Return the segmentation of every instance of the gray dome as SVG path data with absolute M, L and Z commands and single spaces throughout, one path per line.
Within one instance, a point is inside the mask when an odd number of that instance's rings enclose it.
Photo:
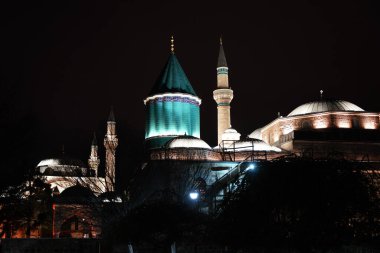
M 70 166 L 85 167 L 85 165 L 81 160 L 73 158 L 66 156 L 59 156 L 61 157 L 56 157 L 48 159 L 43 159 L 45 160 L 40 161 L 37 167 L 46 166 Z
M 322 112 L 331 111 L 364 111 L 363 109 L 352 103 L 347 101 L 341 100 L 320 100 L 318 101 L 317 101 L 306 103 L 298 107 L 288 114 L 288 116 L 293 116 L 306 114 Z
M 178 148 L 192 148 L 207 149 L 211 149 L 211 147 L 204 141 L 198 138 L 192 136 L 188 136 L 184 135 L 185 136 L 179 136 L 175 138 L 172 139 L 166 143 L 166 148 L 171 148 L 169 149 Z
M 79 184 L 70 187 L 66 189 L 56 198 L 56 202 L 61 203 L 86 203 L 93 202 L 96 200 L 96 196 L 94 194 L 90 189 Z
M 255 130 L 248 136 L 250 138 L 262 140 L 262 136 L 261 132 L 262 128 L 259 128 Z
M 61 156 L 53 158 L 41 160 L 36 167 L 37 171 L 42 174 L 52 176 L 71 175 L 82 175 L 86 174 L 87 170 L 86 166 L 85 165 L 81 160 L 73 158 L 66 156 Z

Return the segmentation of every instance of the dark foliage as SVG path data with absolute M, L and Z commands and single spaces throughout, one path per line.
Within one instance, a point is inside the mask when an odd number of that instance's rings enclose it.
M 260 165 L 253 171 L 249 171 L 235 193 L 227 197 L 224 204 L 222 213 L 217 219 L 213 228 L 214 238 L 222 244 L 226 244 L 235 249 L 250 249 L 261 247 L 268 249 L 281 248 L 291 248 L 306 252 L 310 252 L 313 249 L 324 251 L 344 245 L 355 243 L 372 243 L 379 237 L 379 199 L 369 171 L 364 170 L 363 164 L 352 163 L 345 161 L 316 161 L 296 159 L 292 160 L 268 162 Z
M 3 226 L 3 228 L 0 232 L 0 238 L 4 235 L 9 238 L 15 232 L 13 231 L 24 230 L 26 237 L 30 237 L 32 229 L 40 228 L 40 237 L 50 237 L 51 235 L 50 222 L 52 218 L 51 215 L 51 209 L 52 201 L 50 185 L 46 184 L 39 178 L 34 178 L 27 182 L 16 187 L 11 187 L 6 191 L 3 192 L 0 201 L 0 222 Z
M 109 234 L 105 234 L 107 242 L 111 245 L 115 245 L 128 242 L 134 245 L 142 245 L 149 248 L 153 248 L 160 252 L 167 252 L 170 246 L 173 242 L 184 241 L 190 241 L 194 243 L 199 243 L 206 238 L 206 228 L 209 221 L 208 217 L 198 212 L 193 206 L 189 206 L 185 204 L 163 199 L 148 204 L 144 204 L 132 210 L 122 219 L 112 224 L 112 230 Z

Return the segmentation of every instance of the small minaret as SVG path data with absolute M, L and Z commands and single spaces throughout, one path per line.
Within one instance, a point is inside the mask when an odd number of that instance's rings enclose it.
M 217 71 L 217 89 L 213 93 L 213 97 L 217 104 L 217 111 L 218 133 L 218 144 L 222 142 L 222 135 L 226 129 L 231 128 L 230 104 L 233 98 L 233 90 L 229 88 L 228 72 L 228 68 L 227 63 L 224 52 L 222 41 L 220 37 L 220 47 L 218 60 Z
M 115 157 L 116 149 L 118 145 L 118 141 L 116 133 L 116 124 L 114 115 L 113 111 L 113 107 L 111 109 L 108 120 L 107 121 L 107 132 L 104 139 L 104 144 L 106 151 L 106 165 L 105 172 L 106 190 L 109 191 L 114 191 L 115 181 Z
M 95 177 L 97 177 L 99 164 L 100 164 L 100 160 L 98 154 L 98 147 L 96 137 L 95 131 L 94 134 L 91 146 L 91 152 L 88 160 L 88 164 L 90 168 L 90 169 L 94 170 L 95 174 Z

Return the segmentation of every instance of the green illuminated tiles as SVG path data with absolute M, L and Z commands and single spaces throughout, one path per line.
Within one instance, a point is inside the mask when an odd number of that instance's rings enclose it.
M 200 123 L 199 104 L 197 101 L 182 97 L 167 96 L 163 95 L 160 99 L 149 100 L 147 103 L 147 120 L 145 137 L 148 138 L 156 136 L 181 135 L 190 135 L 200 138 Z
M 226 67 L 221 67 L 217 68 L 217 74 L 228 74 L 228 68 Z
M 149 142 L 151 143 L 150 148 L 159 147 L 155 145 L 162 145 L 164 141 L 171 137 L 182 135 L 188 135 L 200 138 L 200 107 L 201 101 L 196 95 L 190 83 L 178 61 L 175 55 L 171 54 L 165 66 L 149 95 L 144 102 L 146 106 L 146 124 L 145 139 L 150 138 Z M 162 141 L 158 140 L 162 137 Z M 154 142 L 151 141 L 154 137 Z

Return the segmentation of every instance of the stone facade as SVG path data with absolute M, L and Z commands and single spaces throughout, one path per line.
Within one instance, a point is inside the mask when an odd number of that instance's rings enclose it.
M 96 212 L 97 210 L 94 206 L 81 204 L 54 204 L 53 209 L 53 238 L 96 238 L 100 235 L 101 231 L 101 222 L 100 215 Z
M 217 114 L 218 136 L 218 144 L 222 142 L 222 136 L 226 129 L 231 128 L 230 104 L 233 98 L 233 91 L 230 89 L 218 89 L 213 92 L 215 102 L 216 100 L 217 106 Z
M 379 113 L 363 112 L 330 111 L 324 112 L 293 116 L 283 117 L 278 118 L 262 128 L 261 132 L 261 136 L 264 141 L 269 144 L 296 153 L 303 153 L 308 150 L 313 150 L 315 155 L 318 153 L 326 155 L 336 152 L 352 153 L 356 153 L 355 158 L 357 160 L 365 154 L 370 154 L 372 159 L 379 160 L 380 151 L 379 147 L 380 141 L 373 137 L 369 137 L 368 135 L 374 136 L 378 135 L 379 125 Z

